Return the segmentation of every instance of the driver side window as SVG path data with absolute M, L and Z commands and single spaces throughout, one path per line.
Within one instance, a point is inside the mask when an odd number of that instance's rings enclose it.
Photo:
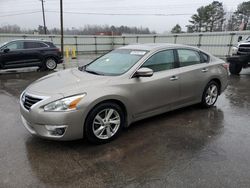
M 157 72 L 172 69 L 174 68 L 174 51 L 172 50 L 166 50 L 157 53 L 150 57 L 142 66 L 142 67 L 146 67 L 151 69 L 155 72 Z

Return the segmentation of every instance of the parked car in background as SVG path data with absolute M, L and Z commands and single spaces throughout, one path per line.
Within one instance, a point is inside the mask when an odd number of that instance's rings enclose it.
M 55 69 L 58 66 L 56 65 L 63 62 L 63 58 L 62 54 L 58 48 L 51 42 L 46 41 L 42 40 L 32 40 L 28 39 L 26 40 L 14 40 L 0 45 L 0 69 L 6 69 L 15 68 L 28 67 L 37 66 L 44 69 L 51 70 Z
M 241 72 L 242 68 L 246 68 L 249 67 L 250 59 L 250 37 L 246 37 L 248 38 L 246 40 L 242 40 L 242 36 L 239 36 L 238 40 L 238 44 L 237 47 L 233 47 L 232 50 L 232 56 L 228 57 L 227 60 L 229 63 L 229 69 L 230 73 L 234 75 L 238 75 Z
M 58 140 L 70 140 L 79 139 L 85 137 L 90 141 L 96 143 L 105 143 L 115 138 L 119 134 L 123 127 L 129 126 L 133 122 L 182 107 L 198 103 L 202 104 L 205 107 L 210 107 L 214 105 L 218 97 L 225 89 L 228 83 L 228 77 L 227 64 L 223 61 L 199 49 L 183 45 L 163 44 L 145 44 L 141 45 L 131 45 L 119 48 L 110 52 L 87 65 L 79 68 L 70 69 L 51 74 L 38 80 L 33 83 L 21 94 L 20 101 L 20 107 L 23 123 L 29 132 L 33 134 L 44 138 Z

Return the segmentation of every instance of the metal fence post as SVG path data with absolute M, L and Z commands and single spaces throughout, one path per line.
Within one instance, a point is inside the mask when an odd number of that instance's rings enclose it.
M 153 40 L 155 44 L 156 41 L 156 36 L 157 35 L 153 36 Z
M 49 36 L 50 39 L 53 44 L 53 36 Z
M 95 48 L 95 52 L 97 55 L 97 40 L 96 36 L 94 36 L 94 40 Z
M 199 34 L 199 37 L 197 47 L 200 48 L 202 44 L 201 43 L 202 38 L 203 34 Z
M 236 33 L 230 33 L 231 37 L 230 38 L 230 43 L 227 45 L 229 46 L 228 53 L 227 55 L 230 56 L 231 49 L 233 45 L 233 38 Z
M 78 55 L 78 43 L 77 36 L 74 36 L 75 40 L 76 51 Z
M 123 36 L 123 46 L 125 46 L 125 36 Z
M 111 40 L 112 44 L 110 45 L 112 45 L 111 49 L 112 48 L 111 50 L 114 50 L 114 36 L 113 34 L 111 39 L 112 41 Z
M 178 35 L 174 35 L 174 43 L 176 44 L 177 43 L 177 39 Z

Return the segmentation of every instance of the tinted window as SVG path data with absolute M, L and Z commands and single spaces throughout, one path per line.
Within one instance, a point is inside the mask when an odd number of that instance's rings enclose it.
M 5 48 L 7 48 L 11 50 L 14 50 L 23 49 L 23 42 L 21 41 L 15 41 L 17 42 L 12 42 L 8 44 L 7 44 Z
M 209 56 L 206 54 L 202 52 L 200 52 L 200 53 L 202 57 L 202 62 L 207 63 L 205 62 L 209 62 Z
M 39 42 L 25 42 L 25 48 L 28 49 L 35 48 L 39 48 L 48 47 L 44 44 Z
M 165 50 L 167 51 L 163 51 L 159 52 L 151 57 L 144 63 L 142 67 L 146 67 L 151 69 L 155 72 L 166 70 L 168 70 L 174 68 L 174 51 L 172 50 Z
M 192 50 L 180 49 L 179 51 L 178 49 L 178 54 L 180 65 L 181 67 L 186 66 L 197 64 L 199 64 L 201 61 L 200 56 L 198 52 Z

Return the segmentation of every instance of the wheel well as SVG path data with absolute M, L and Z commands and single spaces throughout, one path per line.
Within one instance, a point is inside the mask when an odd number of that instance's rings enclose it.
M 219 79 L 215 78 L 213 79 L 209 82 L 214 81 L 218 84 L 219 88 L 219 95 L 221 92 L 221 83 Z
M 50 59 L 54 59 L 57 63 L 57 58 L 56 58 L 53 56 L 47 56 L 44 58 L 44 62 L 45 64 L 46 60 Z

